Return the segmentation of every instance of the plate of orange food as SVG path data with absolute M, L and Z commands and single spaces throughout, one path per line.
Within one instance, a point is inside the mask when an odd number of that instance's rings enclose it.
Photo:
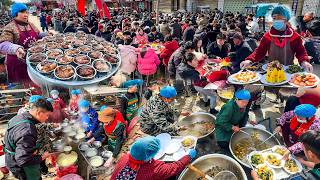
M 317 76 L 314 74 L 310 73 L 300 72 L 301 73 L 296 73 L 291 76 L 291 81 L 290 79 L 289 84 L 295 87 L 314 87 L 318 85 L 320 81 L 318 76 Z

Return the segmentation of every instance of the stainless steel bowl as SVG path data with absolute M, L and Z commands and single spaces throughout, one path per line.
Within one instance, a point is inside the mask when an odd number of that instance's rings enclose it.
M 103 145 L 102 144 L 100 141 L 94 141 L 93 144 L 94 147 L 99 148 Z
M 243 169 L 239 163 L 230 157 L 220 154 L 209 154 L 196 159 L 192 164 L 192 165 L 204 172 L 208 172 L 211 168 L 216 167 L 231 171 L 232 172 L 237 176 L 239 180 L 247 180 L 247 177 Z M 183 170 L 178 179 L 179 180 L 195 180 L 200 177 L 195 173 L 187 168 Z
M 248 135 L 240 131 L 236 133 L 233 133 L 230 140 L 229 147 L 230 151 L 235 159 L 243 165 L 249 168 L 250 168 L 249 162 L 248 162 L 246 158 L 245 158 L 242 160 L 241 160 L 235 156 L 234 151 L 234 149 L 236 145 L 240 140 L 244 138 L 248 138 Z M 259 135 L 259 139 L 263 140 L 262 141 L 266 139 L 272 135 L 271 133 L 265 130 L 260 129 L 252 127 L 244 127 L 240 129 L 242 130 L 250 134 L 251 134 L 254 132 L 258 133 Z M 271 146 L 280 145 L 280 144 L 277 138 L 275 137 L 271 137 L 266 143 L 270 144 Z
M 203 112 L 196 112 L 198 113 L 194 113 L 180 120 L 177 124 L 177 125 L 182 126 L 186 126 L 188 128 L 192 129 L 192 125 L 198 122 L 208 122 L 212 123 L 213 127 L 211 131 L 206 134 L 202 136 L 197 136 L 198 139 L 204 138 L 208 136 L 214 132 L 215 128 L 214 124 L 215 118 L 216 117 L 211 114 Z
M 85 155 L 90 158 L 91 157 L 96 156 L 98 152 L 97 149 L 93 148 L 89 148 L 85 151 Z

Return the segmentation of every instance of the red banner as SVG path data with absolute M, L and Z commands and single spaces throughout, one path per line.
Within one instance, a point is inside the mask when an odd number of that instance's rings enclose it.
M 110 12 L 107 5 L 106 4 L 105 2 L 103 6 L 104 6 L 104 12 L 106 17 L 110 20 L 111 18 Z
M 82 15 L 83 16 L 87 15 L 86 14 L 85 10 L 85 6 L 86 0 L 78 0 L 77 6 L 78 10 Z
M 95 0 L 96 5 L 98 10 L 100 14 L 100 18 L 103 18 L 104 14 L 103 16 L 103 11 L 102 7 L 103 9 L 102 5 L 103 7 L 101 0 Z

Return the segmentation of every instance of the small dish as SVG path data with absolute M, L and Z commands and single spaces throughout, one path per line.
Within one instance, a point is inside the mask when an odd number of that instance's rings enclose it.
M 102 157 L 98 156 L 93 156 L 95 157 L 91 157 L 89 161 L 91 166 L 94 167 L 99 167 L 103 165 L 104 161 Z

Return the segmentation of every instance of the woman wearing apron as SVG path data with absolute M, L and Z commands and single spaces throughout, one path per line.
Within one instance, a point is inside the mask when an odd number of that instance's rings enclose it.
M 14 19 L 9 24 L 5 26 L 0 38 L 0 51 L 6 55 L 6 64 L 8 80 L 10 83 L 15 82 L 22 83 L 26 85 L 30 84 L 31 82 L 27 72 L 27 66 L 25 60 L 26 51 L 30 46 L 30 45 L 41 37 L 46 35 L 46 33 L 39 33 L 39 31 L 33 24 L 28 21 L 28 15 L 29 17 L 28 9 L 26 5 L 22 3 L 16 3 L 11 6 L 11 14 Z
M 264 34 L 259 45 L 254 52 L 243 61 L 240 65 L 242 69 L 248 66 L 252 63 L 261 61 L 268 52 L 269 61 L 277 60 L 281 63 L 285 65 L 292 65 L 295 56 L 298 60 L 300 65 L 304 67 L 308 72 L 312 72 L 313 70 L 312 66 L 309 62 L 309 58 L 302 41 L 298 33 L 293 30 L 290 26 L 288 22 L 291 18 L 290 11 L 288 8 L 282 5 L 274 7 L 272 14 L 273 22 L 271 30 Z
M 303 104 L 296 106 L 296 108 L 292 111 L 290 111 L 285 113 L 278 119 L 277 126 L 275 129 L 275 132 L 282 132 L 282 136 L 286 145 L 292 153 L 296 154 L 301 152 L 304 150 L 303 149 L 300 142 L 298 142 L 299 136 L 308 130 L 311 130 L 320 131 L 320 119 L 316 117 L 315 113 L 316 113 L 317 109 L 312 105 L 308 104 Z

